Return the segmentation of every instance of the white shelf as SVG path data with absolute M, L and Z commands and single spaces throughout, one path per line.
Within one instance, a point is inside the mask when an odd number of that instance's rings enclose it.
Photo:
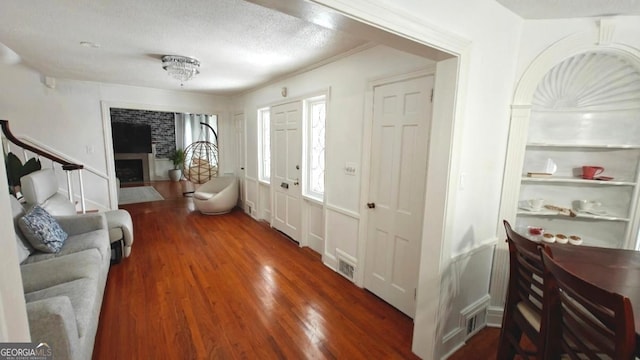
M 625 99 L 625 104 L 636 104 L 631 107 L 618 107 L 616 102 L 605 96 L 595 106 L 590 97 L 581 97 L 595 88 L 580 76 L 573 77 L 571 72 L 583 61 L 595 61 L 590 57 L 577 55 L 549 71 L 536 92 L 536 105 L 528 112 L 514 112 L 514 119 L 523 120 L 527 127 L 525 135 L 523 127 L 512 126 L 512 130 L 518 140 L 518 151 L 524 150 L 517 200 L 519 206 L 532 200 L 543 199 L 545 204 L 550 203 L 570 208 L 577 207 L 579 201 L 599 202 L 606 212 L 580 213 L 573 217 L 546 209 L 539 211 L 529 211 L 525 208 L 517 208 L 516 224 L 521 227 L 534 226 L 540 227 L 551 233 L 575 234 L 583 238 L 585 245 L 613 247 L 632 247 L 636 244 L 640 225 L 638 220 L 640 191 L 640 109 L 637 105 L 637 97 L 622 84 L 614 91 Z M 609 180 L 588 180 L 581 177 L 584 166 L 603 167 L 600 177 L 610 176 Z M 575 106 L 565 107 L 559 96 L 578 99 Z M 554 175 L 540 177 L 527 177 L 528 172 L 548 172 Z M 570 92 L 561 94 L 550 91 L 559 85 Z M 606 59 L 613 64 L 619 64 L 618 60 L 603 54 L 599 60 Z M 616 65 L 606 65 L 607 71 L 611 71 Z
M 521 216 L 542 217 L 559 217 L 563 218 L 567 220 L 578 219 L 576 220 L 586 219 L 608 221 L 613 221 L 628 222 L 631 220 L 627 218 L 608 215 L 595 215 L 591 214 L 579 213 L 574 217 L 553 211 L 547 210 L 536 211 L 518 210 L 517 215 Z
M 525 146 L 533 148 L 533 147 L 550 148 L 577 148 L 594 149 L 613 150 L 636 149 L 640 149 L 640 145 L 613 144 L 604 144 L 600 145 L 590 144 L 578 144 L 556 143 L 529 143 Z
M 522 182 L 539 183 L 566 183 L 577 184 L 596 185 L 619 186 L 635 186 L 637 183 L 630 181 L 619 181 L 611 180 L 609 181 L 593 180 L 571 177 L 550 176 L 548 177 L 529 177 L 523 174 Z

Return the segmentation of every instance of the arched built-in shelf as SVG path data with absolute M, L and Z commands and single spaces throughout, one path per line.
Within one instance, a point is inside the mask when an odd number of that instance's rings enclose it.
M 593 51 L 575 55 L 566 59 L 550 69 L 540 82 L 533 96 L 526 142 L 518 202 L 521 203 L 533 198 L 544 199 L 545 203 L 577 211 L 574 204 L 578 200 L 595 201 L 602 204 L 599 208 L 604 215 L 580 213 L 576 216 L 565 216 L 553 211 L 530 212 L 526 211 L 516 211 L 516 227 L 524 231 L 529 227 L 542 227 L 546 232 L 577 235 L 583 238 L 584 244 L 619 248 L 636 246 L 636 234 L 634 230 L 640 166 L 640 69 L 625 56 L 611 52 Z M 558 165 L 554 174 L 547 177 L 527 177 L 527 172 L 548 161 Z M 582 165 L 602 166 L 607 177 L 588 180 L 581 177 Z
M 568 230 L 560 224 L 570 224 L 575 229 L 589 228 L 584 245 L 635 248 L 638 229 L 638 160 L 640 156 L 640 137 L 637 132 L 640 125 L 640 49 L 629 45 L 616 29 L 620 22 L 614 18 L 603 18 L 598 20 L 594 29 L 572 34 L 552 44 L 539 54 L 526 68 L 517 85 L 511 107 L 511 119 L 497 232 L 500 239 L 504 238 L 503 218 L 514 224 L 518 221 L 524 225 L 527 221 L 538 224 L 553 233 Z M 539 215 L 520 208 L 521 199 L 536 197 L 550 189 L 554 192 L 548 201 L 556 201 L 564 196 L 563 204 L 568 207 L 579 191 L 598 191 L 609 197 L 617 196 L 620 201 L 616 208 L 607 212 L 607 216 L 586 214 L 572 218 L 556 213 Z M 560 152 L 571 164 L 571 157 L 581 153 L 585 162 L 594 154 L 598 160 L 610 157 L 622 159 L 606 166 L 608 173 L 618 168 L 619 174 L 610 174 L 615 180 L 604 182 L 582 180 L 558 158 L 558 171 L 553 177 L 563 177 L 567 180 L 528 179 L 526 175 L 525 165 L 534 155 L 541 159 Z M 500 325 L 508 278 L 509 252 L 505 241 L 498 241 L 494 257 L 490 292 L 491 302 L 487 317 L 489 322 Z M 628 131 L 610 132 L 614 128 L 622 129 L 629 125 Z

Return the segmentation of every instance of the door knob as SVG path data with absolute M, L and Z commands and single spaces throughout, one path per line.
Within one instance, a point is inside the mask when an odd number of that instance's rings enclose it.
M 376 207 L 375 203 L 371 202 L 372 203 L 367 203 L 367 207 L 370 209 L 374 209 Z
M 298 184 L 299 186 L 299 178 L 296 178 L 293 183 L 293 185 L 297 186 Z

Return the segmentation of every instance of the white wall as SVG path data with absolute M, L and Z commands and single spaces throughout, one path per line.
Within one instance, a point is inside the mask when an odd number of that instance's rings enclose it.
M 336 250 L 339 249 L 348 255 L 358 260 L 362 259 L 358 251 L 358 230 L 360 209 L 362 205 L 360 199 L 360 171 L 354 176 L 345 175 L 344 168 L 346 162 L 352 162 L 361 167 L 363 159 L 362 144 L 363 129 L 365 118 L 365 94 L 368 82 L 377 78 L 410 72 L 434 64 L 430 60 L 400 52 L 386 47 L 378 46 L 360 52 L 313 70 L 278 82 L 248 93 L 237 99 L 235 110 L 242 111 L 246 114 L 247 122 L 247 187 L 254 188 L 248 190 L 247 204 L 257 204 L 260 200 L 260 191 L 264 191 L 267 187 L 259 186 L 255 180 L 258 176 L 258 151 L 257 108 L 291 99 L 307 96 L 330 89 L 327 112 L 325 192 L 327 208 L 326 227 L 327 231 L 323 253 L 323 261 L 333 267 L 337 265 Z M 281 87 L 287 87 L 288 92 L 287 100 L 281 96 Z M 317 229 L 312 233 L 319 237 L 323 232 Z M 310 208 L 309 214 L 319 214 L 314 208 Z M 314 220 L 310 219 L 308 224 L 318 224 Z M 264 205 L 258 205 L 261 210 Z
M 451 173 L 464 175 L 464 183 L 451 200 L 455 215 L 444 226 L 454 235 L 444 245 L 442 258 L 449 261 L 457 254 L 463 254 L 486 243 L 495 241 L 497 218 L 509 116 L 509 105 L 513 89 L 517 49 L 522 21 L 492 0 L 467 1 L 463 0 L 439 1 L 398 0 L 394 1 L 370 0 L 316 0 L 349 14 L 377 23 L 383 23 L 386 28 L 401 32 L 411 32 L 413 37 L 427 43 L 447 43 L 442 33 L 454 34 L 470 41 L 469 53 L 462 65 L 464 74 L 457 101 L 455 143 L 460 143 L 460 149 L 454 149 L 457 156 L 451 159 Z M 329 210 L 326 221 L 333 233 L 326 233 L 328 254 L 339 248 L 358 257 L 353 243 L 357 237 L 359 206 L 359 177 L 341 176 L 344 162 L 362 163 L 362 96 L 366 82 L 370 77 L 391 75 L 415 69 L 410 64 L 399 65 L 386 54 L 385 59 L 354 61 L 342 67 L 333 76 L 326 71 L 332 64 L 304 75 L 280 82 L 248 94 L 243 105 L 233 110 L 244 110 L 247 117 L 247 176 L 257 177 L 256 147 L 257 139 L 255 109 L 280 99 L 280 87 L 288 86 L 290 98 L 332 86 L 330 117 L 327 132 L 327 200 Z M 75 110 L 82 108 L 82 113 L 92 113 L 84 106 L 73 106 L 66 101 L 51 104 L 52 91 L 39 85 L 39 77 L 27 75 L 31 84 L 25 92 L 20 84 L 24 79 L 8 81 L 7 86 L 18 86 L 19 97 L 8 93 L 9 98 L 0 98 L 0 117 L 12 119 L 24 117 L 38 119 L 42 125 L 47 113 L 69 106 Z M 153 91 L 154 95 L 122 94 L 117 90 L 88 86 L 88 94 L 75 94 L 96 103 L 104 95 L 117 101 L 127 101 L 161 103 L 166 92 L 167 101 L 177 104 L 169 92 Z M 424 338 L 434 325 L 425 314 L 433 312 L 433 300 L 419 305 L 414 336 L 414 352 L 425 358 L 432 358 L 431 339 Z M 491 264 L 487 261 L 465 268 L 471 276 L 463 281 L 470 283 L 488 280 Z M 419 297 L 427 298 L 429 290 L 426 274 L 421 273 Z M 473 289 L 473 293 L 463 294 L 464 299 L 482 299 L 488 289 Z M 35 137 L 51 138 L 28 127 L 15 125 L 15 129 L 33 132 Z M 449 332 L 443 325 L 449 321 L 440 320 L 438 338 Z M 369 70 L 374 71 L 383 65 L 389 66 L 382 73 L 361 74 Z M 96 129 L 94 113 L 90 115 L 88 129 Z M 56 112 L 53 126 L 66 124 Z M 83 129 L 82 119 L 74 118 L 72 125 Z M 44 106 L 27 109 L 30 99 Z M 439 34 L 427 31 L 435 26 L 445 30 Z M 424 59 L 412 59 L 413 65 L 425 65 Z M 0 67 L 0 77 L 12 76 Z M 443 239 L 425 239 L 426 243 L 439 242 Z M 100 159 L 92 159 L 85 162 L 100 164 Z M 341 110 L 334 118 L 334 106 Z M 88 156 L 79 153 L 78 158 L 83 160 Z M 380 52 L 380 47 L 367 51 Z M 459 287 L 466 291 L 465 283 Z M 67 135 L 64 131 L 56 136 Z
M 0 64 L 0 75 L 3 90 L 0 96 L 0 118 L 9 120 L 12 132 L 18 136 L 25 136 L 56 150 L 70 158 L 96 170 L 103 175 L 113 174 L 113 163 L 107 163 L 107 149 L 111 150 L 110 133 L 106 143 L 103 123 L 102 102 L 120 107 L 138 108 L 152 110 L 215 113 L 220 115 L 219 119 L 222 129 L 229 120 L 228 111 L 228 98 L 196 93 L 173 91 L 99 83 L 57 79 L 55 89 L 48 88 L 43 84 L 40 74 L 23 65 L 8 65 Z M 93 207 L 102 209 L 109 208 L 109 200 L 106 180 L 85 171 L 85 189 L 88 199 Z M 224 154 L 222 154 L 222 162 L 223 171 L 229 166 L 233 170 L 233 165 L 226 164 Z M 221 147 L 230 140 L 226 139 L 225 133 L 221 131 Z
M 111 145 L 105 143 L 101 102 L 116 104 L 120 107 L 145 108 L 155 110 L 217 113 L 224 129 L 228 118 L 228 98 L 193 93 L 57 79 L 55 89 L 46 88 L 41 80 L 41 75 L 25 66 L 0 64 L 0 119 L 9 120 L 12 133 L 30 138 L 62 153 L 74 160 L 105 174 L 113 174 L 113 164 L 108 164 L 106 151 Z M 29 336 L 22 287 L 15 246 L 11 246 L 14 237 L 12 222 L 4 215 L 0 229 L 0 241 L 3 250 L 0 254 L 0 295 L 0 341 L 29 341 Z M 84 183 L 87 197 L 96 208 L 109 208 L 108 188 L 106 180 L 85 171 Z M 11 212 L 5 191 L 0 196 L 0 213 L 5 215 Z M 222 153 L 223 171 L 228 168 L 233 169 L 233 164 L 228 164 Z M 228 140 L 223 132 L 221 143 L 233 145 L 233 140 Z M 6 173 L 1 170 L 0 183 L 6 184 Z M 92 147 L 93 153 L 86 152 L 87 147 Z M 0 162 L 0 168 L 4 168 L 4 158 Z M 234 137 L 231 131 L 228 136 Z
M 18 265 L 16 242 L 12 218 L 9 214 L 12 214 L 9 202 L 9 196 L 6 186 L 2 186 L 0 193 L 0 236 L 0 248 L 3 250 L 0 253 L 0 342 L 26 342 L 30 341 L 30 337 L 21 275 Z M 7 184 L 5 168 L 4 156 L 0 156 L 0 184 Z
M 424 238 L 424 244 L 442 243 L 441 275 L 447 274 L 455 256 L 495 242 L 509 119 L 509 106 L 514 89 L 518 43 L 523 21 L 493 0 L 468 1 L 462 0 L 442 1 L 392 0 L 315 0 L 320 3 L 395 32 L 407 35 L 424 43 L 436 45 L 446 50 L 449 43 L 448 36 L 453 35 L 471 41 L 460 65 L 461 83 L 456 95 L 455 126 L 449 172 L 440 174 L 443 178 L 452 175 L 448 186 L 457 188 L 447 194 L 447 202 L 453 213 L 448 215 L 442 230 L 444 238 Z M 433 300 L 433 270 L 421 270 L 418 294 L 418 306 L 414 331 L 414 351 L 423 358 L 438 358 L 443 352 L 433 352 L 434 314 L 439 309 Z M 484 262 L 472 262 L 464 269 L 472 275 L 463 278 L 465 283 L 460 284 L 460 298 L 479 300 L 487 296 L 488 288 L 478 288 L 467 285 L 479 283 L 486 284 L 491 272 L 491 260 L 486 258 Z M 435 337 L 440 340 L 444 335 L 451 333 L 450 322 L 445 318 L 438 321 Z M 455 304 L 450 314 L 459 314 L 467 304 Z M 423 250 L 423 263 L 428 250 Z M 439 246 L 433 246 L 434 251 L 440 251 Z M 443 296 L 439 301 L 447 301 Z
M 617 17 L 568 19 L 556 20 L 529 20 L 524 23 L 520 45 L 518 62 L 517 67 L 517 79 L 518 81 L 537 56 L 554 44 L 568 37 L 583 34 L 590 36 L 595 40 L 599 37 L 598 33 L 600 28 L 599 23 L 601 19 L 608 20 L 613 27 L 611 37 L 612 42 L 640 49 L 640 37 L 637 36 L 640 32 L 640 16 L 615 16 Z M 596 48 L 596 41 L 594 41 L 592 48 Z

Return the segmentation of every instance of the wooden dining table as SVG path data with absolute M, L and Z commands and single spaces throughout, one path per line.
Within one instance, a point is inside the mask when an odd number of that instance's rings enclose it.
M 559 244 L 549 244 L 553 254 L 553 258 L 562 266 L 571 272 L 589 282 L 609 291 L 621 294 L 629 298 L 632 305 L 634 317 L 636 336 L 636 353 L 639 354 L 640 344 L 640 251 L 584 246 L 579 246 Z

